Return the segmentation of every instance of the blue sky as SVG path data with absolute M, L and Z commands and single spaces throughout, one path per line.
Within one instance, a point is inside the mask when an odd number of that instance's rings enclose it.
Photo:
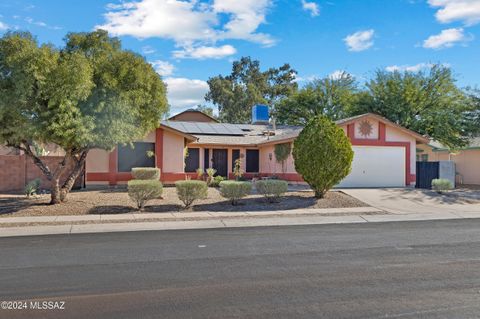
M 120 37 L 124 47 L 140 53 L 152 63 L 168 84 L 171 114 L 202 102 L 207 86 L 205 81 L 211 76 L 230 73 L 232 60 L 248 55 L 259 60 L 264 68 L 280 65 L 287 62 L 298 71 L 298 82 L 302 84 L 315 77 L 327 76 L 339 71 L 347 71 L 362 81 L 371 77 L 375 69 L 419 70 L 433 63 L 442 63 L 452 67 L 461 86 L 478 86 L 480 70 L 480 0 L 231 0 L 190 1 L 170 0 L 128 0 L 118 1 L 82 0 L 59 1 L 53 0 L 0 0 L 0 34 L 9 29 L 27 30 L 35 34 L 40 42 L 49 42 L 61 46 L 66 32 L 88 31 L 101 27 Z

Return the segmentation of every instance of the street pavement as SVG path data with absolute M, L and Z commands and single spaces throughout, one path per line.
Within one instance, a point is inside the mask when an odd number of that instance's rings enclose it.
M 478 318 L 480 311 L 480 219 L 455 220 L 291 226 L 192 230 L 153 231 L 0 238 L 0 296 L 3 301 L 48 301 L 65 302 L 65 310 L 0 310 L 1 318 L 227 318 Z

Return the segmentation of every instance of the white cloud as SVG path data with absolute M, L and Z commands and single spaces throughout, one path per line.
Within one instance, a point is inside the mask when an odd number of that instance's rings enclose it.
M 3 24 L 0 20 L 0 30 L 4 30 L 8 29 L 8 25 L 4 23 Z
M 349 75 L 349 73 L 343 70 L 336 70 L 327 76 L 333 80 L 338 80 L 343 78 Z
M 150 62 L 154 68 L 157 73 L 162 76 L 168 76 L 172 75 L 175 68 L 172 64 L 166 61 L 159 60 L 155 60 L 157 61 Z
M 357 52 L 366 50 L 373 46 L 374 43 L 373 38 L 374 34 L 374 30 L 372 29 L 368 29 L 370 30 L 364 30 L 353 33 L 344 38 L 344 42 L 345 42 L 347 46 L 349 51 L 352 51 Z
M 176 58 L 183 58 L 204 59 L 212 58 L 217 59 L 223 58 L 235 54 L 237 50 L 233 46 L 229 45 L 222 45 L 224 46 L 214 47 L 203 46 L 197 47 L 189 47 L 179 50 L 173 52 L 173 56 Z
M 417 72 L 425 69 L 429 69 L 433 67 L 435 65 L 431 63 L 417 63 L 419 64 L 411 65 L 394 65 L 386 67 L 385 70 L 389 72 L 393 72 L 397 71 L 402 72 Z M 450 64 L 446 63 L 441 64 L 445 67 L 450 67 Z
M 419 63 L 415 65 L 400 65 L 402 66 L 396 65 L 388 66 L 384 69 L 389 72 L 393 72 L 397 71 L 402 72 L 406 71 L 409 72 L 417 72 L 423 69 L 430 68 L 434 65 L 430 63 Z
M 442 23 L 449 23 L 455 21 L 461 21 L 467 25 L 472 25 L 476 24 L 480 22 L 480 0 L 427 0 L 431 7 L 439 8 L 435 15 L 437 20 Z
M 210 47 L 218 41 L 233 39 L 245 40 L 258 43 L 264 46 L 270 46 L 276 43 L 270 35 L 257 32 L 258 27 L 266 21 L 266 14 L 272 0 L 214 0 L 210 2 L 202 2 L 195 0 L 140 0 L 107 5 L 108 12 L 104 15 L 105 23 L 95 27 L 105 29 L 115 35 L 129 35 L 139 38 L 157 37 L 173 40 L 177 46 L 183 49 L 193 47 Z
M 448 48 L 453 46 L 458 43 L 464 43 L 473 40 L 473 36 L 465 36 L 463 28 L 452 28 L 448 29 L 442 30 L 440 34 L 430 36 L 428 39 L 424 40 L 423 45 L 424 48 L 435 49 L 439 49 Z
M 142 51 L 142 53 L 146 55 L 154 53 L 156 50 L 152 47 L 148 45 L 141 47 Z
M 209 87 L 206 81 L 196 79 L 180 78 L 169 77 L 165 79 L 167 86 L 167 93 L 168 101 L 172 109 L 182 109 L 195 106 L 201 104 L 205 102 L 204 97 L 208 91 Z
M 41 21 L 37 21 L 31 18 L 32 17 L 27 17 L 24 19 L 28 24 L 35 25 L 41 27 L 43 27 L 54 30 L 58 30 L 62 29 L 61 27 L 57 26 L 51 26 L 46 24 L 45 22 Z
M 319 15 L 320 11 L 318 4 L 314 2 L 309 2 L 305 0 L 302 0 L 302 7 L 305 11 L 309 11 L 311 16 L 314 17 Z

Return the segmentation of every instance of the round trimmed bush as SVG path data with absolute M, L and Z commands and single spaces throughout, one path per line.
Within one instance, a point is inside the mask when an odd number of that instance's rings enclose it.
M 450 180 L 446 179 L 433 179 L 431 183 L 432 189 L 439 193 L 441 193 L 445 191 L 451 190 L 454 188 L 453 184 Z
M 186 180 L 182 181 L 177 181 L 175 184 L 178 198 L 185 204 L 185 208 L 189 208 L 195 200 L 202 199 L 206 198 L 208 193 L 208 186 L 206 182 L 198 180 Z
M 251 193 L 252 185 L 250 182 L 238 181 L 223 181 L 219 183 L 220 187 L 220 194 L 224 197 L 230 199 L 232 205 L 236 205 L 238 202 L 238 200 L 250 194 Z
M 266 180 L 260 180 L 255 182 L 256 191 L 261 194 L 271 203 L 278 201 L 280 197 L 286 193 L 288 188 L 288 183 L 283 180 L 270 179 Z
M 150 200 L 158 198 L 162 195 L 163 190 L 163 186 L 161 182 L 157 180 L 129 180 L 128 183 L 128 194 L 131 199 L 135 202 L 139 210 L 143 210 L 147 202 Z
M 160 178 L 160 170 L 159 168 L 147 167 L 134 167 L 136 168 L 132 168 L 131 173 L 134 179 L 139 180 L 159 180 Z
M 294 142 L 293 153 L 295 168 L 296 170 L 310 186 L 314 190 L 316 198 L 322 198 L 328 190 L 343 180 L 351 172 L 351 165 L 354 154 L 349 140 L 342 129 L 333 122 L 324 116 L 317 116 L 310 120 Z

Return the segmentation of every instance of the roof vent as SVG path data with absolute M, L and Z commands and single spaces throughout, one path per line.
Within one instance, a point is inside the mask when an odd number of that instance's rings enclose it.
M 257 104 L 252 107 L 252 124 L 268 124 L 269 120 L 269 109 L 267 105 Z

